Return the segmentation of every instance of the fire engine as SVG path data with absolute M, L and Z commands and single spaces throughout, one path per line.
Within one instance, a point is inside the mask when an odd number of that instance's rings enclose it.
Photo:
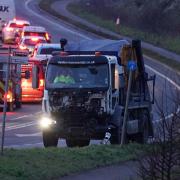
M 4 103 L 5 97 L 7 100 L 7 107 L 8 111 L 13 111 L 14 107 L 19 108 L 21 107 L 21 101 L 22 103 L 21 96 L 22 98 L 21 79 L 22 75 L 21 74 L 21 64 L 25 64 L 28 62 L 28 58 L 27 57 L 28 53 L 27 51 L 23 51 L 13 50 L 5 48 L 0 48 L 0 107 L 2 108 Z M 5 92 L 5 86 L 7 75 L 8 77 L 8 92 Z M 26 71 L 24 75 L 25 78 L 28 78 L 28 72 Z M 7 73 L 9 70 L 9 74 Z
M 22 75 L 26 72 L 28 71 L 30 74 L 30 78 L 26 79 L 27 78 L 22 78 L 21 86 L 22 90 L 22 102 L 41 102 L 42 98 L 43 98 L 44 90 L 44 79 L 45 69 L 47 61 L 46 60 L 38 61 L 40 60 L 29 59 L 28 64 L 24 64 L 21 69 Z M 38 80 L 37 84 L 38 88 L 37 89 L 33 89 L 32 86 L 32 70 L 35 65 L 38 69 Z

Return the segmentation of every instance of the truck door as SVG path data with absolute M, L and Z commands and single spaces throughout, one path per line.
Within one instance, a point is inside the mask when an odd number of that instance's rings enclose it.
M 110 95 L 111 99 L 110 97 L 111 107 L 111 109 L 113 112 L 118 102 L 119 98 L 119 78 L 118 69 L 116 64 L 111 64 L 111 73 L 110 71 L 111 75 L 111 90 Z

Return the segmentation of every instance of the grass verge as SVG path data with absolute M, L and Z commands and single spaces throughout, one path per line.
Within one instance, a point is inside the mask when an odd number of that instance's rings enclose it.
M 21 180 L 40 180 L 57 179 L 63 176 L 91 169 L 118 163 L 129 160 L 133 160 L 137 158 L 141 154 L 145 152 L 148 146 L 144 146 L 136 144 L 130 144 L 121 148 L 118 146 L 95 146 L 95 145 L 82 148 L 62 148 L 32 149 L 22 149 L 24 150 L 6 149 L 4 157 L 0 157 L 0 179 L 7 180 L 12 180 L 16 179 Z
M 152 58 L 152 59 L 157 60 L 161 63 L 162 63 L 168 66 L 169 67 L 173 68 L 172 69 L 177 71 L 180 72 L 180 63 L 176 61 L 165 57 L 158 54 L 147 49 L 143 49 L 143 54 L 144 54 Z
M 74 14 L 89 21 L 90 22 L 94 23 L 94 24 L 109 30 L 113 32 L 115 32 L 124 36 L 132 37 L 133 38 L 140 39 L 143 41 L 148 42 L 157 46 L 173 51 L 180 54 L 180 37 L 171 37 L 167 35 L 159 35 L 151 33 L 138 30 L 138 29 L 127 26 L 122 25 L 118 26 L 115 25 L 115 21 L 102 18 L 98 16 L 92 12 L 89 11 L 89 8 L 84 5 L 82 6 L 81 4 L 75 3 L 73 2 L 68 5 L 68 10 Z
M 101 32 L 103 31 L 98 31 L 87 26 L 79 22 L 73 20 L 55 11 L 51 8 L 51 4 L 58 0 L 47 0 L 45 1 L 41 0 L 40 5 L 39 3 L 40 8 L 55 16 L 76 26 L 80 28 L 90 32 L 96 34 L 105 38 L 116 39 L 117 39 L 117 37 Z M 97 19 L 98 18 L 93 15 L 87 13 L 83 13 L 81 12 L 82 10 L 74 4 L 70 4 L 68 8 L 69 10 L 79 16 L 88 20 L 89 20 L 95 24 L 96 24 L 99 26 L 105 27 L 110 26 L 108 21 L 102 21 L 101 19 L 97 20 Z M 158 54 L 147 49 L 143 49 L 144 53 L 148 56 L 160 62 L 165 64 L 170 67 L 178 71 L 180 71 L 180 67 L 179 63 L 174 60 L 167 58 Z M 114 30 L 114 23 L 110 29 L 110 30 Z M 178 48 L 179 46 L 177 42 L 175 42 L 177 43 L 173 42 L 175 43 Z M 124 32 L 126 32 L 126 29 L 124 29 Z M 136 32 L 137 31 L 133 32 L 136 33 Z M 164 42 L 163 40 L 162 42 Z

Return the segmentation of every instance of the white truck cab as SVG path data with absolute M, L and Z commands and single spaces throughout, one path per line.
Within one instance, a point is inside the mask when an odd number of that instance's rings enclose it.
M 14 18 L 15 18 L 16 13 L 15 12 L 15 7 L 14 0 L 1 0 L 0 3 L 0 38 L 1 36 L 2 29 L 6 23 Z

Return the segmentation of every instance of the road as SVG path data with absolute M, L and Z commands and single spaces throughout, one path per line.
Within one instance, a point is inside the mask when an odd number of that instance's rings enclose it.
M 41 104 L 23 104 L 22 109 L 16 111 L 11 113 L 7 113 L 6 131 L 5 138 L 5 146 L 8 147 L 22 148 L 31 147 L 42 147 L 42 138 L 38 122 L 40 118 L 41 114 Z M 34 25 L 40 25 L 46 27 L 49 32 L 51 33 L 53 42 L 59 42 L 60 37 L 66 38 L 70 41 L 77 41 L 77 42 L 81 39 L 96 39 L 100 37 L 83 31 L 81 31 L 76 28 L 75 29 L 71 26 L 54 18 L 50 17 L 46 14 L 40 11 L 37 6 L 38 1 L 24 0 L 16 0 L 15 2 L 16 4 L 17 18 L 23 18 L 28 20 Z M 153 61 L 146 60 L 146 67 L 149 73 L 152 74 L 157 73 L 157 80 L 155 92 L 158 103 L 163 95 L 164 99 L 168 97 L 167 102 L 168 106 L 173 108 L 172 105 L 172 101 L 168 98 L 173 96 L 176 88 L 180 91 L 180 88 L 176 79 L 178 80 L 177 76 L 173 73 L 167 68 Z M 153 108 L 154 114 L 154 118 L 157 123 L 158 120 L 158 116 L 155 108 Z M 59 140 L 59 146 L 65 146 L 65 140 Z M 172 109 L 170 109 L 167 114 L 167 116 L 170 114 Z M 92 141 L 92 143 L 99 143 L 99 141 Z M 2 123 L 2 114 L 1 112 L 0 117 Z M 161 93 L 166 90 L 166 93 Z

